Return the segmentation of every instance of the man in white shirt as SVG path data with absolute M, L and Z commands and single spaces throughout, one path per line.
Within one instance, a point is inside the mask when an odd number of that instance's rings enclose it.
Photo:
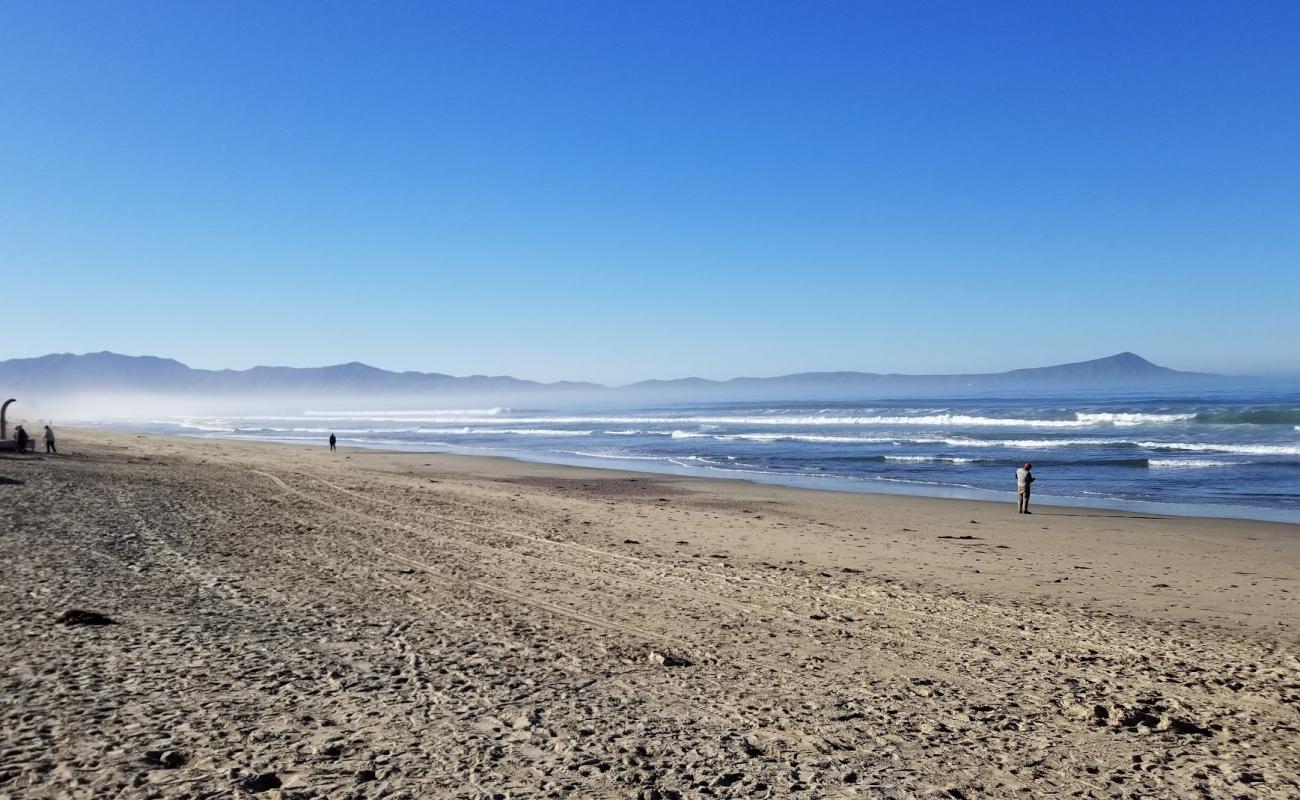
M 1031 472 L 1032 468 L 1032 464 L 1027 462 L 1020 468 L 1016 470 L 1017 489 L 1019 504 L 1019 509 L 1018 513 L 1027 514 L 1031 513 L 1028 508 L 1031 493 L 1030 488 L 1032 483 L 1035 479 Z

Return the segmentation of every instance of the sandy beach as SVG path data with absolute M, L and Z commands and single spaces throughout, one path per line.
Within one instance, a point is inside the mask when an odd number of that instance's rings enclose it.
M 0 797 L 823 797 L 914 798 L 1053 797 L 1300 798 L 1300 526 L 1043 507 L 1020 517 L 1012 504 L 848 494 L 467 457 L 190 439 L 62 429 L 59 456 L 0 457 L 0 601 L 3 607 Z M 105 615 L 113 624 L 77 624 L 73 609 Z

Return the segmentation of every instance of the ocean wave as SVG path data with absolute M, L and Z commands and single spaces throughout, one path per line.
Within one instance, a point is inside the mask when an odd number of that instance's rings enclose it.
M 1201 459 L 1148 459 L 1148 466 L 1152 468 L 1204 468 L 1240 466 L 1241 462 Z
M 324 411 L 306 410 L 302 412 L 307 418 L 326 419 L 374 419 L 415 417 L 484 416 L 494 416 L 510 412 L 510 408 L 495 407 L 484 409 L 454 409 L 363 411 Z
M 957 464 L 977 462 L 979 459 L 963 457 L 939 456 L 917 455 L 886 455 L 882 458 L 887 461 L 908 462 L 944 462 Z
M 1300 409 L 1292 408 L 1268 408 L 1218 412 L 1207 412 L 1196 415 L 1196 422 L 1211 424 L 1249 424 L 1260 425 L 1291 424 L 1300 423 Z M 1300 430 L 1300 425 L 1296 425 L 1296 430 Z
M 873 436 L 859 436 L 783 433 L 743 433 L 739 434 L 717 434 L 712 437 L 721 441 L 791 442 L 868 444 L 897 443 L 901 441 L 895 437 Z M 928 440 L 906 440 L 921 443 L 939 443 L 943 441 L 938 438 Z
M 1195 419 L 1198 415 L 1194 413 L 1141 413 L 1119 412 L 1076 412 L 1076 417 L 1079 421 L 1091 424 L 1112 424 L 1118 426 L 1130 426 L 1148 424 L 1163 424 L 1179 422 Z
M 172 421 L 168 422 L 158 421 L 153 424 L 168 425 L 175 425 L 183 429 L 210 432 L 215 432 L 230 431 L 234 429 L 230 425 L 205 424 L 190 422 L 178 422 Z
M 1125 445 L 1130 446 L 1134 443 L 1121 440 L 1102 438 L 1038 439 L 1007 439 L 991 440 L 973 439 L 965 437 L 954 437 L 936 440 L 948 445 L 958 447 L 977 447 L 988 448 L 997 447 L 1011 449 L 1048 449 L 1062 447 Z M 910 442 L 927 443 L 927 440 L 905 440 Z
M 577 436 L 591 436 L 597 432 L 593 430 L 580 430 L 533 428 L 511 428 L 507 429 L 497 428 L 481 428 L 477 429 L 468 429 L 471 434 L 504 434 L 522 436 L 546 436 L 550 437 Z
M 459 427 L 430 428 L 426 427 L 415 429 L 416 433 L 423 435 L 506 435 L 529 436 L 590 436 L 598 432 L 591 430 L 580 430 L 537 428 L 486 428 L 465 426 Z M 381 431 L 387 433 L 393 431 Z
M 671 432 L 671 438 L 676 439 L 685 439 L 708 438 L 712 438 L 712 434 L 679 430 L 675 430 Z
M 1300 455 L 1300 445 L 1252 444 L 1241 444 L 1206 442 L 1179 442 L 1145 441 L 1126 439 L 1088 438 L 1054 439 L 992 440 L 981 440 L 966 438 L 951 438 L 942 441 L 952 446 L 981 447 L 998 447 L 1012 449 L 1047 449 L 1084 446 L 1138 448 L 1157 451 L 1175 451 L 1273 456 Z
M 1138 446 L 1151 450 L 1166 451 L 1179 451 L 1271 456 L 1300 455 L 1300 445 L 1246 444 L 1165 442 L 1138 442 Z

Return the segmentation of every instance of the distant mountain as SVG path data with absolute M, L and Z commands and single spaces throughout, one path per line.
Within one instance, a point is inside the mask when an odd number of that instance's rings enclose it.
M 392 392 L 404 394 L 434 394 L 447 390 L 498 391 L 509 392 L 542 388 L 604 390 L 597 384 L 564 382 L 545 384 L 503 376 L 478 375 L 459 377 L 438 373 L 392 372 L 357 362 L 313 368 L 259 366 L 244 370 L 196 370 L 174 360 L 147 356 L 126 356 L 105 351 L 81 355 L 55 354 L 40 357 L 0 361 L 0 392 L 31 392 L 55 394 L 102 392 L 220 395 L 256 395 L 272 393 L 342 393 L 350 395 L 374 395 Z
M 1070 363 L 1046 367 L 1014 370 L 999 374 L 1004 378 L 1011 380 L 1056 381 L 1069 381 L 1095 383 L 1138 381 L 1142 382 L 1171 380 L 1178 381 L 1189 379 L 1197 380 L 1224 377 L 1205 373 L 1183 372 L 1157 365 L 1131 352 L 1126 351 L 1109 357 L 1087 361 Z
M 0 394 L 47 397 L 122 394 L 201 398 L 254 398 L 307 399 L 320 404 L 366 398 L 392 403 L 418 399 L 433 403 L 467 397 L 505 402 L 577 399 L 622 402 L 636 399 L 696 401 L 762 399 L 823 399 L 909 392 L 943 393 L 1048 388 L 1163 387 L 1224 382 L 1224 376 L 1178 371 L 1159 366 L 1128 352 L 1096 360 L 988 374 L 940 375 L 912 375 L 847 372 L 802 373 L 765 378 L 745 377 L 722 381 L 693 378 L 647 381 L 614 388 L 579 382 L 542 383 L 505 376 L 478 375 L 458 377 L 440 373 L 391 372 L 357 362 L 316 368 L 260 367 L 243 370 L 196 370 L 172 359 L 101 352 L 81 355 L 58 354 L 0 362 Z
M 743 377 L 720 382 L 691 378 L 674 381 L 648 381 L 622 388 L 669 394 L 682 389 L 697 393 L 729 393 L 728 397 L 753 396 L 757 399 L 775 398 L 804 399 L 862 394 L 918 392 L 939 393 L 1047 388 L 1132 388 L 1219 383 L 1234 380 L 1225 376 L 1174 370 L 1154 364 L 1130 351 L 1111 356 L 1088 361 L 994 373 L 935 375 L 886 374 L 859 372 L 832 372 L 804 373 L 762 378 Z

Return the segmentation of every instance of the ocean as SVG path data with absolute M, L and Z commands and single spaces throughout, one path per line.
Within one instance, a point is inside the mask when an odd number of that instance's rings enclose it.
M 524 459 L 716 477 L 732 477 L 813 488 L 1001 500 L 1014 498 L 1014 469 L 1026 460 L 1035 464 L 1035 502 L 1162 513 L 1300 522 L 1300 390 L 1256 390 L 1194 394 L 1095 394 L 876 399 L 856 402 L 741 403 L 569 409 L 532 408 L 313 410 L 278 416 L 197 416 L 112 422 L 116 426 L 191 436 L 323 443 L 332 431 L 345 446 L 502 455 Z

